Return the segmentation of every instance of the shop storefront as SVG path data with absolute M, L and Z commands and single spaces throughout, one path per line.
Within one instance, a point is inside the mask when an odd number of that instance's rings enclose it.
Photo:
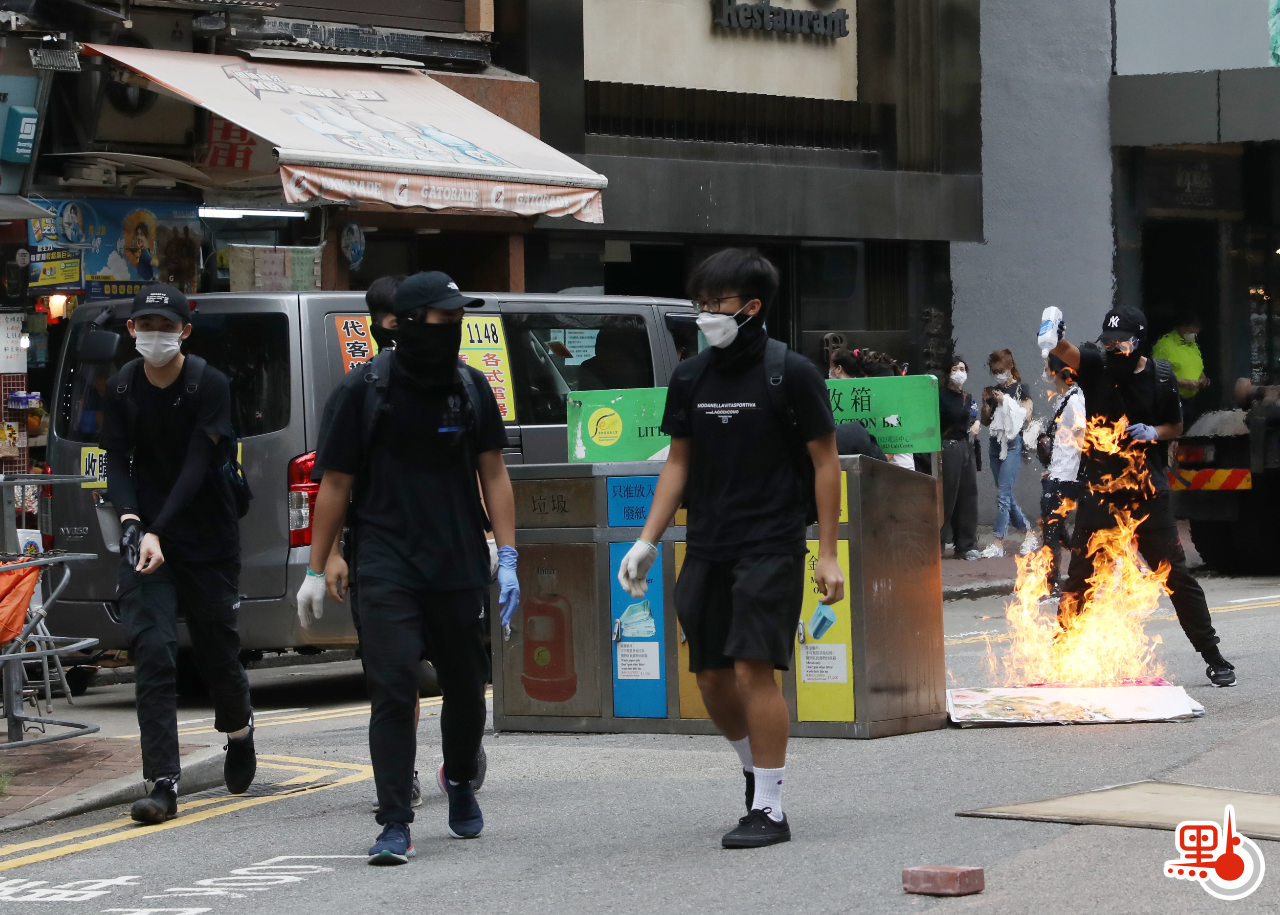
M 885 349 L 917 371 L 935 369 L 950 351 L 949 244 L 982 239 L 977 3 L 946 0 L 916 4 L 819 2 L 724 3 L 678 0 L 639 4 L 602 0 L 528 4 L 498 0 L 495 62 L 538 81 L 543 97 L 541 137 L 610 180 L 603 222 L 588 225 L 539 219 L 525 244 L 527 289 L 683 296 L 683 280 L 696 260 L 729 243 L 759 246 L 779 267 L 785 281 L 769 329 L 794 347 L 820 360 L 825 336 L 838 331 L 850 345 Z

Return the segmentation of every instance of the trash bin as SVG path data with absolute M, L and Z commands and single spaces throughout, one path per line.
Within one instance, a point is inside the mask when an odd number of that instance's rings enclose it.
M 618 565 L 644 526 L 661 462 L 511 465 L 523 600 L 512 621 L 509 641 L 495 620 L 494 721 L 498 730 L 530 731 L 661 733 L 715 733 L 687 664 L 687 650 L 674 613 L 672 593 L 685 553 L 683 512 L 665 534 L 645 598 L 634 600 L 617 584 Z M 846 598 L 828 609 L 808 579 L 792 670 L 778 674 L 792 716 L 792 736 L 877 737 L 941 727 L 946 719 L 937 484 L 935 478 L 862 457 L 842 458 L 842 505 L 838 550 L 847 581 Z M 810 528 L 810 569 L 817 555 L 817 527 Z

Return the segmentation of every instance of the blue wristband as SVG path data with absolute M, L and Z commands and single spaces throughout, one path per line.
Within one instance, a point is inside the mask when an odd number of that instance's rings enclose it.
M 321 572 L 319 573 L 315 572 L 308 568 L 306 572 L 307 576 L 312 577 L 325 578 L 325 573 Z

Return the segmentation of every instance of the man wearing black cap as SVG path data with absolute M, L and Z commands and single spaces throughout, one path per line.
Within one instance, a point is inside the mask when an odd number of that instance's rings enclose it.
M 236 795 L 247 790 L 257 771 L 248 680 L 239 662 L 240 644 L 238 630 L 240 551 L 238 517 L 230 487 L 220 472 L 220 451 L 232 438 L 228 377 L 199 358 L 182 354 L 180 344 L 192 334 L 186 295 L 169 285 L 152 285 L 137 293 L 127 326 L 140 357 L 129 362 L 105 384 L 102 444 L 107 454 L 108 495 L 121 519 L 119 610 L 129 638 L 137 678 L 136 700 L 148 796 L 132 805 L 131 817 L 143 823 L 160 823 L 176 815 L 176 787 L 180 774 L 175 685 L 179 612 L 187 624 L 196 663 L 214 701 L 216 729 L 228 735 L 224 772 L 227 788 Z
M 1128 459 L 1086 445 L 1080 475 L 1087 491 L 1079 507 L 1072 546 L 1073 554 L 1059 607 L 1060 617 L 1077 612 L 1094 565 L 1087 545 L 1095 532 L 1114 526 L 1116 511 L 1126 511 L 1141 521 L 1136 530 L 1138 551 L 1153 570 L 1168 561 L 1171 570 L 1167 582 L 1178 619 L 1193 646 L 1205 659 L 1209 681 L 1220 687 L 1235 686 L 1234 667 L 1223 658 L 1202 587 L 1189 572 L 1170 503 L 1168 480 L 1167 443 L 1182 434 L 1183 423 L 1177 379 L 1169 362 L 1142 356 L 1147 330 L 1145 315 L 1135 309 L 1115 309 L 1106 314 L 1098 344 L 1077 347 L 1063 338 L 1064 327 L 1059 310 L 1050 307 L 1042 319 L 1040 343 L 1043 349 L 1057 339 L 1050 352 L 1077 371 L 1077 381 L 1084 394 L 1088 420 L 1101 416 L 1110 424 L 1126 419 L 1126 434 L 1143 456 L 1142 482 L 1115 488 L 1106 484 L 1124 478 Z
M 464 308 L 482 305 L 482 300 L 464 296 L 445 274 L 432 271 L 408 277 L 395 293 L 396 348 L 375 358 L 366 371 L 349 373 L 330 400 L 331 425 L 318 449 L 317 464 L 325 469 L 316 503 L 309 571 L 298 593 L 299 616 L 305 626 L 320 615 L 324 596 L 339 601 L 338 582 L 327 582 L 323 571 L 351 497 L 356 533 L 356 577 L 359 581 L 362 650 L 372 707 L 369 734 L 381 833 L 369 852 L 370 864 L 402 864 L 415 854 L 408 825 L 414 820 L 410 799 L 416 749 L 414 714 L 418 699 L 417 672 L 425 643 L 430 645 L 444 697 L 441 721 L 449 832 L 455 839 L 479 836 L 484 821 L 472 786 L 486 715 L 484 691 L 488 668 L 481 618 L 491 571 L 477 473 L 498 547 L 501 618 L 505 626 L 519 603 L 514 542 L 514 499 L 501 452 L 507 441 L 498 406 L 482 372 L 459 363 Z

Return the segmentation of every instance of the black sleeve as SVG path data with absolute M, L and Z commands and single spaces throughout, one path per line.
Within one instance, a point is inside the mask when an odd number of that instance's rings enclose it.
M 338 392 L 334 390 L 326 401 L 319 428 L 318 443 L 311 479 L 314 482 L 321 482 L 324 474 L 324 466 L 320 461 L 320 447 L 327 439 L 329 430 L 332 424 L 334 408 L 334 402 Z
M 692 433 L 692 418 L 689 411 L 693 375 L 697 372 L 695 360 L 683 361 L 673 373 L 668 385 L 663 417 L 660 429 L 662 433 L 674 438 L 689 438 Z
M 1077 375 L 1077 381 L 1085 395 L 1086 401 L 1091 396 L 1089 392 L 1094 391 L 1102 379 L 1106 364 L 1105 354 L 1101 348 L 1093 344 L 1085 344 L 1080 347 L 1080 363 Z
M 332 407 L 332 418 L 327 432 L 318 444 L 316 462 L 324 470 L 331 469 L 341 473 L 355 475 L 360 471 L 364 442 L 363 415 L 363 405 L 366 383 L 361 375 L 354 378 L 350 376 L 334 391 L 326 408 L 326 413 Z
M 208 436 L 230 437 L 235 434 L 231 421 L 230 384 L 226 375 L 207 365 L 200 380 L 199 389 L 200 404 L 197 414 L 196 431 Z
M 108 380 L 102 401 L 103 427 L 99 442 L 106 451 L 107 469 L 107 496 L 118 514 L 137 513 L 138 499 L 130 472 L 130 457 L 132 448 L 124 412 L 124 407 L 116 390 L 119 382 L 117 374 Z
M 823 437 L 836 430 L 827 386 L 821 374 L 811 361 L 793 352 L 788 352 L 787 356 L 785 388 L 795 416 L 800 439 L 807 443 Z
M 509 441 L 499 408 L 488 381 L 482 372 L 472 367 L 463 369 L 470 373 L 478 390 L 480 405 L 480 414 L 477 418 L 477 454 L 498 450 L 508 447 Z
M 871 457 L 884 462 L 886 457 L 875 439 L 857 419 L 837 425 L 835 430 L 838 454 L 843 455 L 862 455 Z
M 167 528 L 181 511 L 188 506 L 205 481 L 211 466 L 216 446 L 208 433 L 197 427 L 188 444 L 183 465 L 160 513 L 150 526 L 149 531 L 163 538 Z

